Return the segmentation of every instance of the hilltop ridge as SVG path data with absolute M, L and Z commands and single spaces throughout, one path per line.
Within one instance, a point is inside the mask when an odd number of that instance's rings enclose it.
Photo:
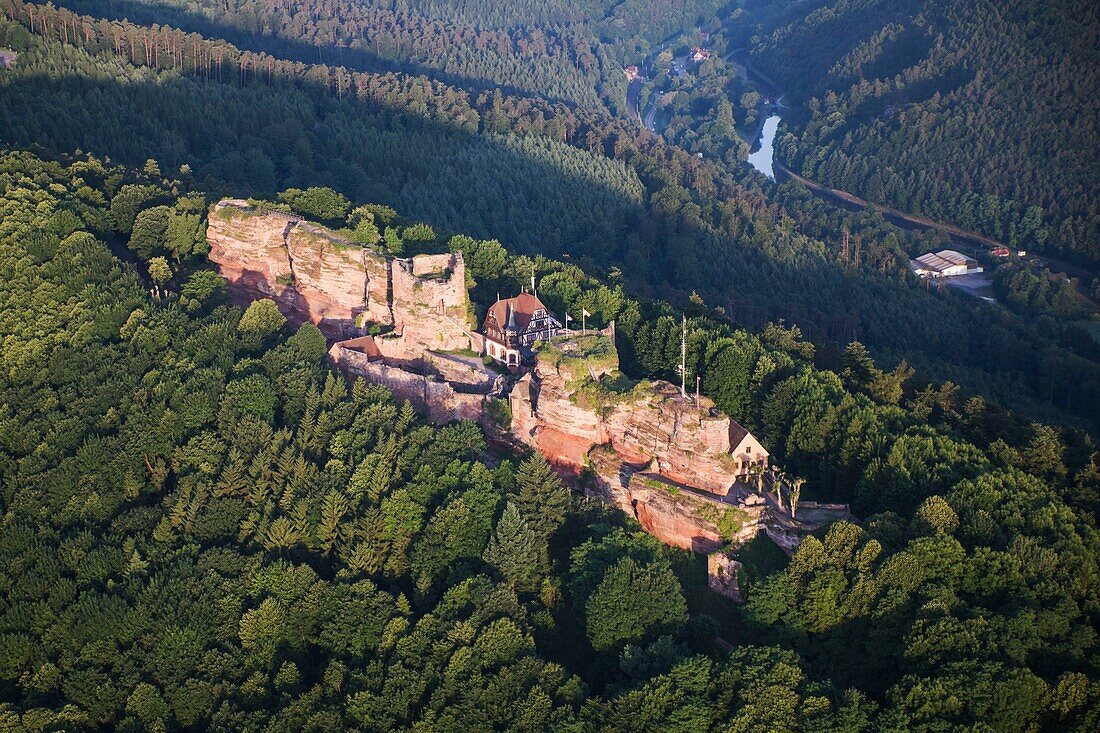
M 213 207 L 208 230 L 211 258 L 239 301 L 270 297 L 291 320 L 314 322 L 330 339 L 329 359 L 348 376 L 383 386 L 437 424 L 463 419 L 479 423 L 499 444 L 532 447 L 589 494 L 616 504 L 665 543 L 707 554 L 735 549 L 764 531 L 790 554 L 807 534 L 832 520 L 851 517 L 845 505 L 819 509 L 813 522 L 796 519 L 791 497 L 768 468 L 768 452 L 754 436 L 706 397 L 680 394 L 680 389 L 662 380 L 632 380 L 620 371 L 613 323 L 603 330 L 569 331 L 535 344 L 533 364 L 510 370 L 486 360 L 485 337 L 472 329 L 464 260 L 461 252 L 394 258 L 344 239 L 297 216 L 227 198 Z M 718 590 L 739 599 L 741 593 L 725 583 Z M 729 559 L 715 562 L 729 573 Z M 764 492 L 765 484 L 776 494 L 772 500 Z

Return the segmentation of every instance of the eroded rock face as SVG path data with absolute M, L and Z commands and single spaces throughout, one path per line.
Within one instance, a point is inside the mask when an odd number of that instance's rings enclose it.
M 591 493 L 618 506 L 627 513 L 635 517 L 646 531 L 668 544 L 701 553 L 711 553 L 723 547 L 739 547 L 754 538 L 765 526 L 765 506 L 752 500 L 752 492 L 736 491 L 725 498 L 672 483 L 642 465 L 628 463 L 613 449 L 603 446 L 593 450 L 587 461 L 596 479 Z
M 737 603 L 743 603 L 745 599 L 741 589 L 739 577 L 742 566 L 740 562 L 721 552 L 717 552 L 708 555 L 708 586 L 711 590 L 729 598 Z
M 763 531 L 790 554 L 807 534 L 837 519 L 851 518 L 845 505 L 801 504 L 796 517 L 769 498 L 745 486 L 744 461 L 732 454 L 743 449 L 748 431 L 717 411 L 710 399 L 687 399 L 669 382 L 630 382 L 619 373 L 613 326 L 598 334 L 575 336 L 543 347 L 534 369 L 514 382 L 484 365 L 476 355 L 484 351 L 483 337 L 472 330 L 463 259 L 459 252 L 392 260 L 291 215 L 256 210 L 243 201 L 225 200 L 216 205 L 209 219 L 210 256 L 240 301 L 271 297 L 293 322 L 311 321 L 336 340 L 329 352 L 332 362 L 350 376 L 385 386 L 437 424 L 464 419 L 479 422 L 498 444 L 524 444 L 542 452 L 560 471 L 579 475 L 588 466 L 596 477 L 585 490 L 615 504 L 639 521 L 644 529 L 668 544 L 709 555 L 709 583 L 715 591 L 739 601 L 744 591 L 738 582 L 739 563 L 726 555 Z M 766 466 L 766 452 L 756 443 L 751 460 Z M 497 399 L 507 399 L 512 413 L 509 427 L 506 415 Z M 371 323 L 381 327 L 377 337 L 363 335 Z
M 287 233 L 300 221 L 298 217 L 276 214 L 262 217 L 253 215 L 245 202 L 236 200 L 223 200 L 214 207 L 208 219 L 207 241 L 210 247 L 209 259 L 217 265 L 219 273 L 228 280 L 234 294 L 247 300 L 258 298 L 269 298 L 285 300 L 284 294 L 291 286 L 293 278 L 286 242 Z
M 698 402 L 682 398 L 677 388 L 665 382 L 657 382 L 652 384 L 642 400 L 616 405 L 603 421 L 611 444 L 627 459 L 639 463 L 653 463 L 652 470 L 674 482 L 685 484 L 718 494 L 725 494 L 738 479 L 730 452 L 730 434 L 733 423 L 729 418 L 717 412 L 710 400 L 701 397 Z
M 315 323 L 338 328 L 345 332 L 353 330 L 357 322 L 368 321 L 384 325 L 392 324 L 393 316 L 388 300 L 388 262 L 382 255 L 359 245 L 347 242 L 318 227 L 300 221 L 288 233 L 286 241 L 294 276 L 294 286 L 306 308 L 308 319 Z
M 309 223 L 296 216 L 274 212 L 259 212 L 241 200 L 224 200 L 216 204 L 208 220 L 207 238 L 211 249 L 209 256 L 238 299 L 249 300 L 261 297 L 272 298 L 293 322 L 311 321 L 331 336 L 355 333 L 358 323 L 369 321 L 385 326 L 393 324 L 393 316 L 389 302 L 389 263 L 381 254 L 342 239 L 324 228 Z
M 540 358 L 533 372 L 525 376 L 512 391 L 513 430 L 521 441 L 540 450 L 554 463 L 576 469 L 583 467 L 589 451 L 596 445 L 610 444 L 627 462 L 650 466 L 650 470 L 674 482 L 724 495 L 739 478 L 730 451 L 730 435 L 735 423 L 715 410 L 712 402 L 704 397 L 697 401 L 681 397 L 677 388 L 666 382 L 643 383 L 623 397 L 610 398 L 606 404 L 591 405 L 589 399 L 579 394 L 574 367 L 568 370 Z
M 577 472 L 583 467 L 589 450 L 595 445 L 608 442 L 600 417 L 596 413 L 579 407 L 569 400 L 569 394 L 562 379 L 540 377 L 536 371 L 523 376 L 511 391 L 512 431 L 518 440 L 542 452 L 551 463 L 566 471 Z
M 257 210 L 242 200 L 226 199 L 215 205 L 209 219 L 207 234 L 211 258 L 239 301 L 271 297 L 292 322 L 309 321 L 319 326 L 327 335 L 338 338 L 360 335 L 369 324 L 394 329 L 394 336 L 384 343 L 387 358 L 416 359 L 423 350 L 480 350 L 480 336 L 470 328 L 464 264 L 461 254 L 419 255 L 409 259 L 390 259 L 373 249 L 351 243 L 328 230 L 289 214 Z
M 628 514 L 636 518 L 645 530 L 668 544 L 701 553 L 733 552 L 762 533 L 791 556 L 806 537 L 835 521 L 854 521 L 847 505 L 803 502 L 794 517 L 769 497 L 739 483 L 723 496 L 672 482 L 652 470 L 652 465 L 630 463 L 609 444 L 593 448 L 586 460 L 595 480 L 585 489 L 589 494 L 614 504 Z

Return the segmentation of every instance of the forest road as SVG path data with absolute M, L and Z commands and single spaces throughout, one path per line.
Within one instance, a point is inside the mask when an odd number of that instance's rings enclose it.
M 999 241 L 954 225 L 911 214 L 863 199 L 848 192 L 830 187 L 797 174 L 777 160 L 772 162 L 774 169 L 785 176 L 802 184 L 821 197 L 838 201 L 842 204 L 861 209 L 870 209 L 884 215 L 887 219 L 904 228 L 937 229 L 945 232 L 954 239 L 964 243 L 977 244 L 990 248 L 1007 246 Z

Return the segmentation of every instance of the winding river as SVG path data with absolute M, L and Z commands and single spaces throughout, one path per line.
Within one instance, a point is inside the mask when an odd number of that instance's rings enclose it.
M 726 54 L 725 60 L 734 64 L 739 72 L 755 83 L 765 98 L 760 112 L 767 114 L 752 140 L 747 140 L 751 146 L 747 162 L 756 170 L 774 181 L 778 174 L 783 180 L 792 179 L 799 182 L 820 198 L 850 210 L 871 209 L 878 212 L 891 222 L 905 229 L 938 229 L 947 233 L 953 243 L 989 248 L 1004 246 L 999 241 L 948 223 L 940 222 L 865 200 L 850 193 L 804 178 L 775 160 L 774 143 L 783 112 L 789 109 L 784 103 L 785 95 L 774 81 L 752 65 L 745 48 L 741 48 Z M 628 103 L 634 101 L 632 112 L 638 113 L 647 129 L 652 130 L 653 113 L 657 110 L 652 105 L 645 115 L 641 115 L 641 110 L 636 110 L 638 85 L 632 100 L 628 91 Z M 645 61 L 647 69 L 652 63 L 652 58 L 659 52 L 656 48 Z
M 762 126 L 757 140 L 753 145 L 753 150 L 746 160 L 753 168 L 774 180 L 775 176 L 773 161 L 774 161 L 774 140 L 781 118 L 777 113 L 766 118 Z
M 954 225 L 907 213 L 894 208 L 868 201 L 847 192 L 804 178 L 775 160 L 774 140 L 785 109 L 783 92 L 772 80 L 753 67 L 747 56 L 741 57 L 742 48 L 726 57 L 738 64 L 739 70 L 744 69 L 747 77 L 755 82 L 765 96 L 765 105 L 761 110 L 769 115 L 758 130 L 755 139 L 750 141 L 751 151 L 747 161 L 753 168 L 774 181 L 778 172 L 783 180 L 792 179 L 804 185 L 817 196 L 834 204 L 850 210 L 869 208 L 880 213 L 893 224 L 908 230 L 938 229 L 947 233 L 953 243 L 988 248 L 1004 246 L 1001 242 Z

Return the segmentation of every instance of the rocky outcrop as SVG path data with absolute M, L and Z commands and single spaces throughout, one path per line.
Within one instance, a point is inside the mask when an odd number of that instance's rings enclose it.
M 740 547 L 765 529 L 767 506 L 762 496 L 738 486 L 723 497 L 669 481 L 646 466 L 628 462 L 611 446 L 599 446 L 590 453 L 587 460 L 595 481 L 588 487 L 590 494 L 614 504 L 637 520 L 646 531 L 668 544 L 701 553 L 713 553 L 721 548 Z
M 207 235 L 211 258 L 239 301 L 271 297 L 292 322 L 312 322 L 337 341 L 330 350 L 330 359 L 346 373 L 390 388 L 398 400 L 407 400 L 436 423 L 460 419 L 483 420 L 487 395 L 502 392 L 501 376 L 483 367 L 478 359 L 449 355 L 443 352 L 479 353 L 482 338 L 469 327 L 470 310 L 462 254 L 417 255 L 406 259 L 392 259 L 375 250 L 348 241 L 295 215 L 258 209 L 241 200 L 229 199 L 217 203 L 210 214 Z M 361 335 L 369 329 L 382 332 L 377 338 Z
M 649 385 L 642 399 L 629 401 L 614 406 L 605 419 L 611 444 L 626 458 L 635 462 L 651 461 L 653 470 L 671 481 L 685 484 L 718 494 L 725 494 L 740 477 L 730 454 L 730 436 L 735 424 L 730 418 L 719 413 L 709 399 L 700 397 L 698 401 L 681 397 L 677 388 L 666 382 L 656 382 Z
M 740 586 L 741 563 L 725 553 L 718 552 L 708 555 L 708 587 L 713 591 L 727 597 L 737 603 L 743 603 L 745 599 Z
M 610 445 L 594 447 L 586 458 L 592 479 L 585 489 L 588 494 L 614 504 L 637 520 L 645 530 L 667 544 L 705 554 L 734 552 L 762 533 L 791 556 L 805 538 L 835 521 L 854 521 L 847 505 L 801 502 L 794 517 L 772 497 L 738 484 L 723 496 L 674 483 L 653 471 L 651 466 L 631 463 Z
M 632 382 L 614 374 L 618 362 L 604 358 L 599 348 L 588 347 L 599 354 L 593 360 L 580 346 L 575 352 L 540 354 L 534 370 L 522 378 L 510 394 L 514 431 L 519 440 L 541 451 L 560 467 L 580 471 L 590 450 L 597 445 L 608 444 L 629 463 L 649 466 L 651 471 L 673 482 L 724 495 L 741 477 L 731 452 L 731 434 L 742 429 L 733 420 L 717 411 L 709 398 L 685 398 L 668 382 Z
M 214 207 L 209 220 L 210 256 L 238 299 L 272 298 L 292 321 L 315 323 L 335 341 L 329 352 L 332 362 L 349 376 L 382 385 L 437 424 L 470 419 L 482 425 L 494 443 L 535 447 L 562 471 L 584 476 L 585 492 L 613 503 L 635 518 L 644 529 L 670 545 L 708 554 L 708 582 L 714 591 L 741 601 L 740 564 L 728 554 L 763 532 L 790 554 L 807 534 L 834 520 L 851 518 L 846 506 L 802 503 L 796 513 L 743 483 L 751 467 L 766 466 L 767 452 L 744 428 L 718 411 L 709 399 L 685 397 L 668 382 L 631 380 L 620 374 L 613 327 L 540 345 L 535 365 L 515 382 L 480 361 L 485 342 L 472 329 L 463 258 L 458 252 L 393 260 L 292 215 L 259 210 L 240 200 L 224 200 Z
M 470 328 L 470 306 L 465 283 L 465 269 L 461 254 L 420 255 L 407 259 L 391 259 L 372 248 L 353 243 L 324 228 L 291 214 L 258 209 L 241 200 L 225 199 L 214 206 L 209 218 L 207 237 L 211 258 L 239 301 L 271 297 L 293 322 L 311 321 L 333 338 L 362 335 L 369 326 L 394 332 L 384 346 L 388 359 L 417 359 L 424 350 L 481 350 L 480 336 Z
M 798 504 L 796 514 L 792 516 L 789 511 L 785 511 L 776 505 L 771 506 L 765 527 L 768 537 L 789 555 L 793 555 L 801 542 L 806 536 L 819 530 L 834 522 L 841 521 L 855 521 L 847 504 L 828 504 L 806 501 Z
M 293 322 L 312 321 L 329 335 L 350 334 L 366 321 L 389 327 L 394 322 L 389 300 L 389 262 L 380 253 L 345 240 L 324 228 L 309 223 L 296 216 L 279 212 L 257 210 L 244 201 L 229 199 L 215 205 L 208 219 L 207 241 L 210 247 L 209 257 L 228 281 L 235 298 L 245 301 L 263 297 L 273 299 Z

